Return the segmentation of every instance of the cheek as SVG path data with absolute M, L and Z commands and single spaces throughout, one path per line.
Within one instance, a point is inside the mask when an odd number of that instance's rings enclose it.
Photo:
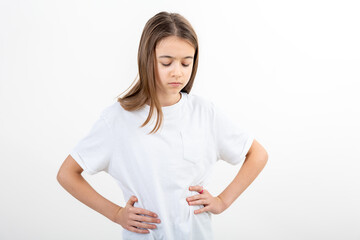
M 186 72 L 187 77 L 190 78 L 192 72 L 192 68 L 190 67 L 189 67 Z
M 167 75 L 168 77 L 168 70 L 163 68 L 159 67 L 158 72 L 158 76 L 160 81 L 162 82 L 166 81 Z

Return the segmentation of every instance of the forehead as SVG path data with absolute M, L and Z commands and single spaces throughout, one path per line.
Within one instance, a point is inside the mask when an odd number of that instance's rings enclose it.
M 155 50 L 156 56 L 165 55 L 170 56 L 176 58 L 183 58 L 194 55 L 195 51 L 194 47 L 187 41 L 181 38 L 175 36 L 171 36 L 163 39 L 157 44 Z

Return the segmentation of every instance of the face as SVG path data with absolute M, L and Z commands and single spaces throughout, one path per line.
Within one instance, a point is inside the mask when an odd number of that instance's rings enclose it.
M 185 87 L 189 80 L 191 75 L 194 58 L 195 50 L 193 46 L 185 40 L 175 36 L 171 36 L 163 39 L 157 44 L 155 51 L 156 60 L 155 63 L 155 72 L 157 88 L 160 94 L 164 95 L 179 94 L 180 90 Z

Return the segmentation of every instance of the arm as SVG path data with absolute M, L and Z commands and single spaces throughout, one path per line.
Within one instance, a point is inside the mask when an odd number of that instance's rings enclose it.
M 247 153 L 245 161 L 234 179 L 227 187 L 222 193 L 217 196 L 219 198 L 223 201 L 224 205 L 224 210 L 228 208 L 246 189 L 254 180 L 266 165 L 268 159 L 268 155 L 265 149 L 255 140 L 254 140 L 251 147 Z
M 105 198 L 95 191 L 82 176 L 81 174 L 83 170 L 73 158 L 69 155 L 65 160 L 59 170 L 57 175 L 57 179 L 61 186 L 73 196 L 84 204 L 103 215 L 112 221 L 114 221 L 117 213 L 122 207 L 115 204 Z

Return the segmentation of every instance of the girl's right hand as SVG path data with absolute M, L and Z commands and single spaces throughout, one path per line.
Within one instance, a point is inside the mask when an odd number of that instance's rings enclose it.
M 140 233 L 149 233 L 149 230 L 145 229 L 138 229 L 141 228 L 156 229 L 157 227 L 156 225 L 143 223 L 142 222 L 156 223 L 160 223 L 160 219 L 156 219 L 157 215 L 154 213 L 150 211 L 141 208 L 137 208 L 133 206 L 135 202 L 139 201 L 138 200 L 135 196 L 131 196 L 127 203 L 125 207 L 120 207 L 120 208 L 116 214 L 114 223 L 115 222 L 119 224 L 125 229 L 133 232 Z M 143 216 L 138 214 L 142 214 L 150 216 L 151 217 Z

